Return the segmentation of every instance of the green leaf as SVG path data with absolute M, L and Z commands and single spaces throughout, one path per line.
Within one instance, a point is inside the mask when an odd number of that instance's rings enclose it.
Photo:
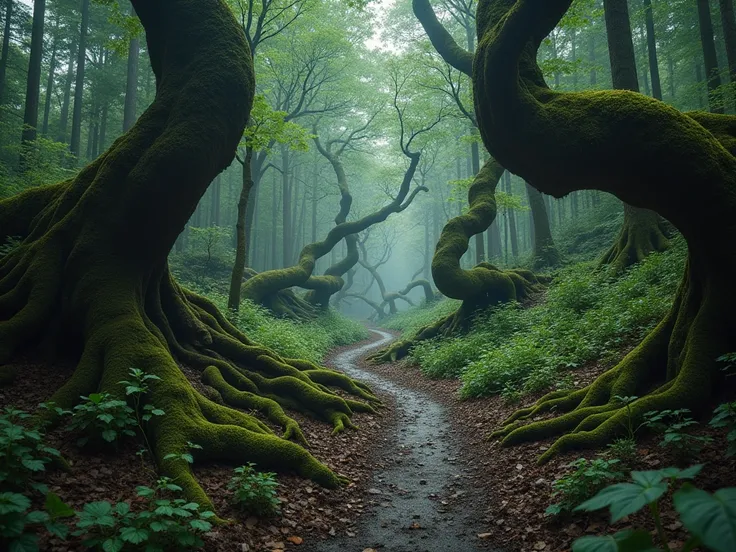
M 212 523 L 200 519 L 190 520 L 190 526 L 195 529 L 205 532 L 210 530 L 212 527 Z
M 130 507 L 128 503 L 124 502 L 120 502 L 115 505 L 115 512 L 119 515 L 123 516 L 129 513 L 130 509 Z
M 75 515 L 75 511 L 61 500 L 59 496 L 54 493 L 47 493 L 45 501 L 45 508 L 52 518 L 58 518 L 71 517 Z
M 134 527 L 124 527 L 120 532 L 120 536 L 123 541 L 129 542 L 133 544 L 139 544 L 147 540 L 149 536 L 149 534 L 147 530 Z
M 148 487 L 144 486 L 138 486 L 137 488 L 136 486 L 137 495 L 141 497 L 150 497 L 154 496 L 155 492 L 154 490 Z
M 35 459 L 22 459 L 22 465 L 31 471 L 36 472 L 45 470 L 43 461 Z
M 683 524 L 695 536 L 699 538 L 705 547 L 716 552 L 731 552 L 736 549 L 736 488 L 724 488 L 712 495 L 689 484 L 685 484 L 674 496 L 674 505 L 680 516 Z
M 111 414 L 107 413 L 104 413 L 97 416 L 97 419 L 102 421 L 108 424 L 114 420 L 114 418 Z
M 640 481 L 647 481 L 639 484 L 625 483 L 615 484 L 604 489 L 595 496 L 577 507 L 574 511 L 593 511 L 610 506 L 612 524 L 638 511 L 646 505 L 656 501 L 667 491 L 668 486 L 666 482 L 657 481 L 655 477 L 649 479 L 640 475 Z M 646 472 L 638 472 L 641 474 Z
M 38 552 L 38 537 L 34 534 L 28 534 L 28 533 L 20 536 L 11 542 L 8 548 L 8 552 Z
M 6 493 L 0 493 L 0 515 L 1 515 L 13 512 L 22 512 L 31 507 L 31 501 L 22 494 L 5 492 Z
M 117 436 L 117 431 L 108 429 L 102 432 L 102 436 L 104 440 L 108 442 L 114 442 Z
M 49 520 L 49 516 L 46 512 L 40 511 L 33 511 L 28 513 L 26 517 L 26 523 L 31 524 L 43 523 Z
M 56 536 L 61 539 L 65 539 L 68 535 L 69 531 L 68 527 L 62 523 L 54 522 L 48 522 L 43 525 L 49 533 Z
M 106 501 L 100 501 L 89 503 L 84 505 L 83 512 L 93 517 L 99 517 L 108 515 L 112 512 L 112 507 L 110 503 Z
M 154 415 L 157 416 L 161 416 L 165 415 L 165 411 L 160 409 L 154 409 L 150 412 Z
M 113 537 L 108 539 L 103 542 L 102 547 L 104 552 L 119 552 L 124 548 L 124 543 L 122 539 L 118 537 Z
M 149 526 L 152 531 L 156 532 L 160 532 L 166 530 L 167 526 L 163 522 L 159 521 L 154 521 Z
M 103 394 L 95 393 L 96 394 L 91 394 L 88 396 L 88 400 L 93 403 L 95 404 L 99 404 L 104 399 L 104 395 Z
M 181 455 L 181 458 L 187 462 L 187 463 L 192 464 L 194 463 L 194 460 L 192 455 L 188 453 L 185 453 Z
M 611 536 L 588 536 L 577 539 L 572 546 L 572 552 L 658 552 L 652 542 L 652 537 L 647 531 L 639 530 L 635 531 L 630 530 L 617 533 Z

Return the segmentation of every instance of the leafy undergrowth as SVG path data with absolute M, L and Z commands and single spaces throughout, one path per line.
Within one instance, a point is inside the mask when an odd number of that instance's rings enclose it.
M 456 435 L 460 440 L 458 472 L 465 468 L 468 484 L 487 500 L 469 514 L 479 519 L 484 532 L 478 535 L 479 541 L 508 552 L 613 552 L 661 552 L 667 549 L 660 542 L 657 525 L 663 529 L 664 538 L 671 552 L 681 552 L 693 535 L 702 533 L 702 542 L 709 542 L 711 532 L 698 530 L 710 520 L 736 519 L 736 510 L 731 517 L 713 507 L 714 500 L 733 495 L 733 491 L 719 491 L 736 485 L 733 454 L 736 450 L 736 404 L 732 392 L 720 397 L 710 405 L 713 412 L 698 420 L 690 420 L 687 411 L 662 412 L 640 428 L 634 428 L 634 440 L 601 450 L 571 451 L 555 457 L 543 465 L 535 461 L 553 443 L 551 439 L 502 448 L 499 441 L 486 438 L 520 405 L 511 405 L 501 396 L 463 399 L 457 391 L 462 382 L 447 379 L 435 380 L 419 377 L 419 368 L 407 361 L 370 367 L 375 371 L 401 385 L 424 392 L 446 407 Z M 577 507 L 610 485 L 625 485 L 616 489 L 638 492 L 637 496 L 624 504 L 633 513 L 612 522 L 610 513 L 589 503 L 583 511 Z M 711 514 L 677 504 L 679 494 L 687 484 L 679 481 L 666 485 L 665 480 L 684 473 L 693 474 L 686 481 L 698 488 L 697 497 Z M 575 373 L 577 387 L 583 387 L 599 376 L 605 367 L 599 364 L 588 364 Z M 712 526 L 723 529 L 722 547 L 698 547 L 694 550 L 731 550 L 736 533 L 728 533 L 731 521 Z M 635 541 L 648 546 L 638 547 L 618 546 L 626 531 L 631 531 Z M 647 479 L 646 489 L 633 489 L 630 484 L 644 477 L 631 471 L 644 472 Z M 659 523 L 655 523 L 651 515 L 649 500 L 658 502 Z M 521 406 L 531 405 L 540 395 L 533 394 L 521 398 Z M 637 510 L 645 493 L 644 507 Z M 676 472 L 672 467 L 679 467 L 686 472 Z
M 428 304 L 425 303 L 418 307 L 393 315 L 381 322 L 381 326 L 387 329 L 392 330 L 400 331 L 407 335 L 411 335 L 420 329 L 433 323 L 439 319 L 448 316 L 456 311 L 462 303 L 456 300 L 444 298 L 443 300 Z
M 253 341 L 278 352 L 282 356 L 288 358 L 299 358 L 318 363 L 334 348 L 357 342 L 369 338 L 369 333 L 365 326 L 331 309 L 310 322 L 302 322 L 285 319 L 275 318 L 265 309 L 245 299 L 241 303 L 239 312 L 229 311 L 228 318 Z M 207 296 L 214 302 L 222 312 L 227 312 L 227 296 L 211 291 Z
M 605 272 L 596 270 L 595 262 L 583 262 L 562 269 L 548 289 L 545 302 L 526 308 L 516 305 L 507 305 L 490 310 L 478 316 L 470 332 L 462 336 L 437 339 L 418 344 L 411 354 L 412 360 L 418 364 L 425 375 L 431 378 L 458 378 L 462 380 L 461 395 L 465 397 L 477 397 L 501 394 L 512 402 L 527 394 L 540 392 L 555 385 L 561 388 L 574 386 L 575 375 L 571 371 L 587 363 L 602 360 L 609 363 L 619 359 L 629 344 L 639 340 L 660 321 L 669 308 L 680 280 L 687 252 L 685 243 L 679 237 L 668 252 L 650 255 L 647 260 L 632 268 L 622 278 L 613 278 Z M 387 326 L 407 332 L 437 318 L 455 306 L 446 301 L 431 308 L 414 310 L 393 318 Z

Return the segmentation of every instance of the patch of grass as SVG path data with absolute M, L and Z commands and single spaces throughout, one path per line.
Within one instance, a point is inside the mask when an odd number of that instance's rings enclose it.
M 624 347 L 641 339 L 660 321 L 669 309 L 680 280 L 688 249 L 683 240 L 678 238 L 667 252 L 652 255 L 618 279 L 596 269 L 596 262 L 581 263 L 562 269 L 548 289 L 547 302 L 524 310 L 519 305 L 508 305 L 490 310 L 478 317 L 469 333 L 462 336 L 434 340 L 419 344 L 410 354 L 428 377 L 458 377 L 463 381 L 462 395 L 468 397 L 493 395 L 503 393 L 508 396 L 538 392 L 551 387 L 569 370 L 598 359 L 617 361 Z M 429 323 L 456 306 L 442 303 L 430 309 L 418 309 L 393 318 L 390 326 L 409 332 L 421 323 Z
M 456 311 L 461 305 L 460 301 L 445 298 L 439 301 L 407 310 L 391 316 L 382 321 L 380 325 L 387 329 L 401 331 L 407 335 L 413 334 L 418 330 L 433 323 L 439 319 L 448 316 Z
M 369 331 L 360 323 L 350 319 L 331 309 L 312 321 L 302 322 L 276 318 L 265 309 L 248 300 L 242 301 L 238 312 L 227 311 L 227 295 L 211 292 L 206 295 L 214 302 L 223 313 L 227 313 L 231 321 L 252 340 L 276 351 L 283 357 L 304 359 L 317 363 L 322 362 L 325 356 L 334 348 L 360 341 L 369 337 Z

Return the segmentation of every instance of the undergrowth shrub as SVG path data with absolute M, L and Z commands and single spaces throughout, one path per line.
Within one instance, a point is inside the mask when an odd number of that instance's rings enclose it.
M 234 470 L 234 475 L 229 482 L 227 487 L 233 494 L 233 502 L 244 511 L 259 516 L 267 516 L 277 514 L 280 510 L 280 502 L 276 490 L 279 484 L 276 479 L 276 474 L 271 472 L 259 472 L 255 470 L 256 463 L 249 463 Z
M 641 339 L 667 314 L 680 281 L 687 252 L 686 243 L 677 237 L 668 251 L 653 254 L 618 279 L 598 269 L 595 262 L 580 263 L 563 269 L 548 289 L 546 302 L 524 309 L 516 305 L 507 305 L 489 310 L 477 317 L 469 333 L 463 336 L 441 338 L 418 344 L 410 354 L 427 376 L 434 377 L 459 377 L 463 383 L 461 394 L 466 397 L 484 396 L 499 394 L 516 399 L 525 394 L 539 392 L 551 387 L 571 370 L 589 362 L 601 359 L 606 363 L 619 360 L 626 346 Z M 401 322 L 404 329 L 416 326 L 414 319 L 429 323 L 437 319 L 439 305 L 429 309 L 416 309 L 390 319 L 391 328 Z M 433 320 L 426 320 L 430 311 L 435 315 Z
M 248 300 L 243 300 L 237 312 L 227 310 L 227 295 L 209 292 L 208 298 L 214 302 L 223 313 L 227 313 L 232 323 L 254 341 L 277 352 L 282 356 L 288 358 L 301 358 L 317 363 L 322 362 L 327 353 L 334 348 L 369 338 L 369 331 L 360 323 L 350 319 L 331 309 L 321 314 L 314 320 L 305 322 L 276 318 L 266 309 Z

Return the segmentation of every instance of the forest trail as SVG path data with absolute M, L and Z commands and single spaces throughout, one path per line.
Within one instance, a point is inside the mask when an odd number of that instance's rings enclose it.
M 381 338 L 377 341 L 344 351 L 333 358 L 328 364 L 369 385 L 380 395 L 391 394 L 396 404 L 395 414 L 397 421 L 393 434 L 379 444 L 385 469 L 377 469 L 368 493 L 379 505 L 360 519 L 356 538 L 340 537 L 317 543 L 306 549 L 316 552 L 361 552 L 367 549 L 375 549 L 380 552 L 473 552 L 481 549 L 477 534 L 481 532 L 470 515 L 469 496 L 462 475 L 464 471 L 457 459 L 458 451 L 449 438 L 452 430 L 444 407 L 426 394 L 399 385 L 373 372 L 361 361 L 370 351 L 386 345 L 395 338 L 391 334 L 378 330 L 370 330 Z

